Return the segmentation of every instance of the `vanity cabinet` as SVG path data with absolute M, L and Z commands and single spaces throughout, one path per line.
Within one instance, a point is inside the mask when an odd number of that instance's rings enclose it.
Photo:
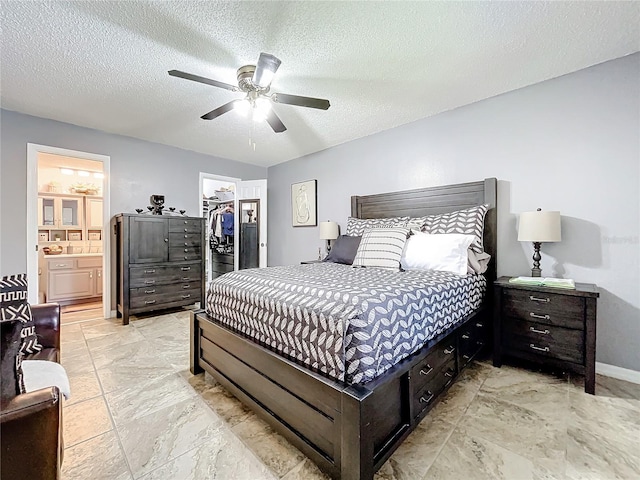
M 117 288 L 117 311 L 124 324 L 129 324 L 129 315 L 189 305 L 199 302 L 204 307 L 205 282 L 204 253 L 203 249 L 205 230 L 204 218 L 192 217 L 141 215 L 132 214 L 119 214 L 114 217 L 116 238 Z
M 56 302 L 62 304 L 68 304 L 80 299 L 89 299 L 102 296 L 102 255 L 92 256 L 87 255 L 57 256 L 51 255 L 43 258 L 41 264 L 41 274 L 40 287 L 45 296 L 46 302 Z

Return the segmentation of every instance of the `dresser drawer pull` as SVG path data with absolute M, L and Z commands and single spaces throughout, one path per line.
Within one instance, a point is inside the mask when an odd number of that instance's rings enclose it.
M 191 269 L 191 267 L 181 267 L 181 270 L 184 271 L 190 271 Z
M 188 244 L 187 242 L 184 242 L 184 245 L 185 247 L 189 245 Z
M 549 352 L 550 351 L 549 347 L 543 347 L 545 348 L 535 346 L 534 344 L 530 344 L 530 348 L 536 350 L 545 352 Z
M 464 333 L 461 337 L 461 338 L 466 340 L 470 338 L 469 335 L 465 334 Z
M 420 371 L 420 375 L 422 375 L 426 376 L 430 374 L 433 370 L 433 367 L 432 367 L 428 364 L 425 366 L 429 369 L 427 370 L 421 369 Z
M 148 284 L 154 284 L 155 282 L 155 280 L 145 280 L 145 282 L 143 283 Z
M 191 294 L 185 294 L 187 295 L 182 295 L 182 299 L 186 299 L 191 297 Z
M 156 290 L 154 289 L 150 290 L 145 290 L 145 294 L 152 294 L 156 292 Z
M 546 329 L 544 330 L 539 330 L 532 326 L 530 328 L 531 333 L 532 332 L 541 334 L 546 335 L 550 333 L 550 331 Z
M 185 228 L 184 231 L 185 232 L 189 231 Z
M 452 354 L 455 350 L 455 348 L 453 347 L 449 347 L 449 348 L 444 350 L 444 354 L 448 355 Z
M 468 360 L 470 359 L 470 356 L 465 354 L 463 355 L 463 359 Z
M 484 327 L 483 323 L 478 322 L 475 326 L 479 328 L 480 328 Z
M 146 303 L 144 304 L 155 304 L 156 302 L 156 300 L 149 300 L 144 302 Z
M 546 303 L 550 302 L 550 298 L 541 298 L 530 295 L 529 297 L 531 301 Z
M 426 398 L 423 396 L 420 397 L 420 403 L 425 403 L 427 404 L 431 402 L 435 395 L 431 392 L 429 391 L 426 393 L 430 395 Z
M 539 315 L 532 312 L 530 313 L 530 317 L 538 319 L 549 320 L 550 318 L 551 317 L 547 314 L 543 315 Z
M 191 279 L 188 277 L 182 277 L 182 281 L 188 281 Z
M 181 288 L 186 289 L 190 288 L 190 285 L 182 285 L 184 286 Z
M 187 253 L 188 251 L 187 247 L 186 249 L 185 247 L 184 252 Z
M 188 238 L 188 235 L 184 235 L 184 238 Z
M 452 378 L 453 377 L 453 373 L 450 371 L 446 371 L 448 372 L 445 372 L 444 376 L 448 378 Z
M 150 269 L 148 270 L 144 270 L 144 273 L 147 274 L 151 274 L 156 273 L 156 270 L 154 269 Z

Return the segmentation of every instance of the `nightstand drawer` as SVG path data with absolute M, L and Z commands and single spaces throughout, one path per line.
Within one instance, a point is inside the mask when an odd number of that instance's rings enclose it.
M 503 319 L 502 327 L 503 331 L 502 342 L 506 351 L 515 350 L 582 364 L 584 360 L 584 335 L 582 331 L 507 317 Z
M 504 315 L 515 318 L 552 325 L 577 329 L 584 329 L 584 302 L 582 298 L 558 294 L 510 289 L 504 289 L 502 298 Z

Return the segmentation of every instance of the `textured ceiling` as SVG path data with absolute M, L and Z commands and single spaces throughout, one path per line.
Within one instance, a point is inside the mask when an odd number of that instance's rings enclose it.
M 130 2 L 2 1 L 1 100 L 3 108 L 264 166 L 272 165 L 618 57 L 640 50 L 640 2 L 274 2 L 220 2 L 214 1 Z M 198 117 L 241 94 L 168 76 L 167 71 L 173 68 L 234 84 L 236 68 L 256 61 L 260 52 L 272 53 L 282 60 L 271 91 L 326 98 L 332 102 L 328 112 L 284 105 L 273 107 L 289 130 L 275 135 L 266 123 L 255 123 L 235 110 L 208 122 Z M 249 137 L 255 142 L 255 150 L 249 146 Z

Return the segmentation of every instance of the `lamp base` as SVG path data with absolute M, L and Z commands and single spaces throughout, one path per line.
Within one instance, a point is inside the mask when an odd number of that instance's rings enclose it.
M 541 277 L 541 273 L 540 264 L 541 257 L 540 250 L 541 242 L 533 242 L 534 248 L 533 260 L 532 277 Z
M 330 240 L 327 240 L 327 246 L 326 244 L 327 254 L 329 254 L 331 250 L 331 245 Z

